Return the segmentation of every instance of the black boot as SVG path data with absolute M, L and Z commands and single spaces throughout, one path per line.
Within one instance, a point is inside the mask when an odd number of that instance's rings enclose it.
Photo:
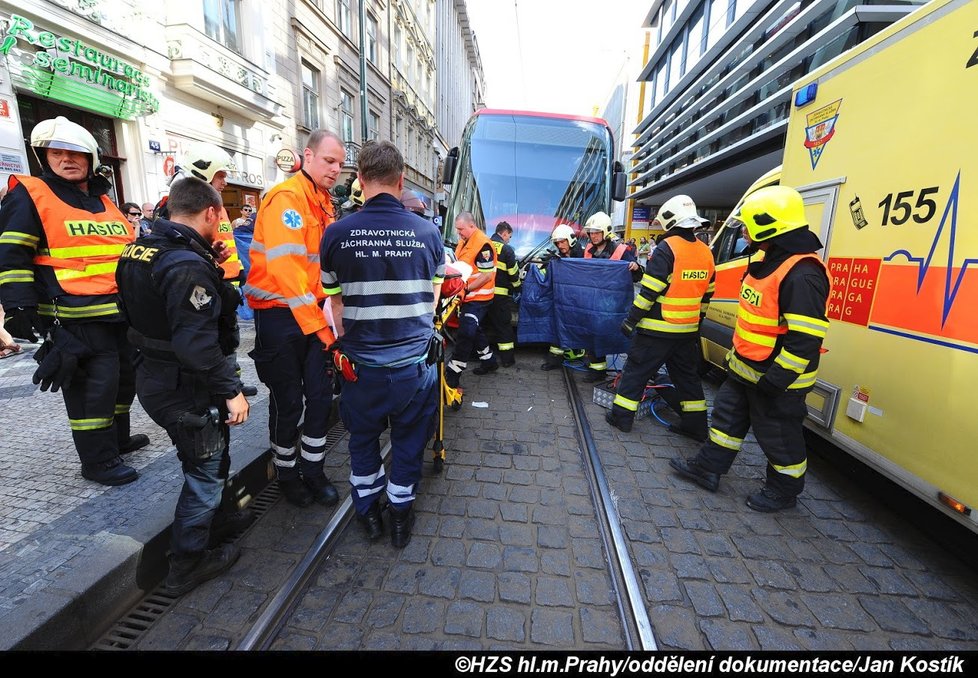
M 633 418 L 620 417 L 616 416 L 612 410 L 608 410 L 605 414 L 605 419 L 608 424 L 624 432 L 629 432 L 632 430 L 633 422 Z
M 699 442 L 705 442 L 708 436 L 706 431 L 691 431 L 684 429 L 681 425 L 675 424 L 670 424 L 668 428 L 669 431 L 692 439 Z
M 682 457 L 677 457 L 670 460 L 670 466 L 684 477 L 692 480 L 705 489 L 711 492 L 716 492 L 719 484 L 720 474 L 708 471 L 704 468 L 696 458 L 686 459 Z
M 129 437 L 128 441 L 119 445 L 119 454 L 128 454 L 146 446 L 151 442 L 148 436 L 144 434 L 137 434 Z
M 499 358 L 501 367 L 506 368 L 511 367 L 515 365 L 514 351 L 510 350 L 506 351 L 499 351 Z
M 446 385 L 454 389 L 459 389 L 461 371 L 456 371 L 447 366 L 444 368 L 444 377 Z
M 246 529 L 257 519 L 257 515 L 250 508 L 246 508 L 229 514 L 219 510 L 212 521 L 210 530 L 209 547 L 214 548 L 226 539 Z
M 407 546 L 411 538 L 411 532 L 414 522 L 414 516 L 411 508 L 401 511 L 391 508 L 390 512 L 391 526 L 391 544 L 396 548 L 403 548 Z
M 367 536 L 370 541 L 375 541 L 383 535 L 383 523 L 381 513 L 380 502 L 378 501 L 373 503 L 365 514 L 357 514 L 357 519 L 365 529 Z
M 589 368 L 587 372 L 583 378 L 583 381 L 587 383 L 594 383 L 605 380 L 607 378 L 607 374 L 605 370 L 598 370 Z
M 555 354 L 549 353 L 545 361 L 541 366 L 540 369 L 544 371 L 549 371 L 561 368 L 563 366 L 564 358 L 562 354 Z
M 313 503 L 314 497 L 312 493 L 302 480 L 299 478 L 284 479 L 280 478 L 278 482 L 280 491 L 287 501 L 292 504 L 301 507 L 306 507 Z
M 481 376 L 497 370 L 499 366 L 495 358 L 490 360 L 480 361 L 480 365 L 473 370 L 473 374 L 479 375 Z
M 123 485 L 135 481 L 138 477 L 137 470 L 123 463 L 121 457 L 117 456 L 115 458 L 102 462 L 82 464 L 82 476 L 86 479 L 108 486 L 114 486 Z
M 754 510 L 762 512 L 776 512 L 788 508 L 794 507 L 797 502 L 795 496 L 790 496 L 782 494 L 776 490 L 765 485 L 757 492 L 749 496 L 746 501 L 747 506 Z
M 338 502 L 339 498 L 338 492 L 332 483 L 321 473 L 316 477 L 304 478 L 303 481 L 316 502 L 326 506 L 330 506 L 334 505 Z
M 214 577 L 230 568 L 240 555 L 239 549 L 233 545 L 228 544 L 214 549 L 205 551 L 201 554 L 194 556 L 170 556 L 170 569 L 163 585 L 163 592 L 171 596 L 181 596 L 205 581 Z

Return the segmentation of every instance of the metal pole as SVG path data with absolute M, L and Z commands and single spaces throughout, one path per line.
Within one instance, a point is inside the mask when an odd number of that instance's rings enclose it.
M 360 98 L 361 120 L 361 146 L 368 140 L 368 113 L 367 90 L 367 80 L 366 73 L 367 69 L 366 36 L 366 17 L 364 0 L 359 0 L 358 4 L 359 22 L 359 31 L 360 53 L 359 57 L 360 75 Z

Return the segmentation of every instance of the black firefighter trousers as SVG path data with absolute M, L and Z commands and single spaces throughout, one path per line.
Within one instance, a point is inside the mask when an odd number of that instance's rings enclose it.
M 773 396 L 762 393 L 753 385 L 729 376 L 720 387 L 714 402 L 709 439 L 700 450 L 696 458 L 706 471 L 723 474 L 728 471 L 741 447 L 749 429 L 753 428 L 758 443 L 767 458 L 766 485 L 784 496 L 794 497 L 802 493 L 807 465 L 807 454 L 803 432 L 803 424 L 807 411 L 804 393 L 787 392 Z
M 79 361 L 78 369 L 67 386 L 62 391 L 74 443 L 82 464 L 94 464 L 111 460 L 118 456 L 120 446 L 128 442 L 130 435 L 130 408 L 135 395 L 135 380 L 133 362 L 135 351 L 126 338 L 127 326 L 124 322 L 95 321 L 82 323 L 63 323 L 63 328 L 92 350 L 92 356 Z
M 635 335 L 629 348 L 628 355 L 618 386 L 611 414 L 615 419 L 629 421 L 634 419 L 648 381 L 653 378 L 664 363 L 667 367 L 671 381 L 678 395 L 681 421 L 680 425 L 683 430 L 705 437 L 707 425 L 706 402 L 698 370 L 702 360 L 698 333 L 673 337 L 640 333 Z

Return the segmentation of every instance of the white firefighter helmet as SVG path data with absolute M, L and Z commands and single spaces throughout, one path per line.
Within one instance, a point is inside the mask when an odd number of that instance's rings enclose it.
M 47 167 L 46 154 L 43 149 L 60 149 L 85 153 L 91 156 L 90 174 L 94 172 L 100 160 L 98 145 L 93 135 L 82 126 L 73 122 L 62 116 L 39 122 L 31 131 L 30 144 L 38 161 L 42 166 Z
M 587 219 L 584 228 L 585 232 L 589 232 L 596 231 L 602 233 L 604 239 L 610 239 L 613 235 L 612 221 L 609 215 L 604 212 L 599 211 Z
M 654 221 L 658 222 L 663 229 L 667 231 L 675 227 L 680 228 L 695 228 L 708 221 L 698 215 L 694 201 L 688 195 L 676 195 L 665 202 L 660 208 Z
M 186 153 L 179 167 L 185 175 L 193 176 L 206 182 L 210 183 L 218 172 L 227 172 L 232 164 L 232 159 L 226 151 L 214 145 L 200 142 L 191 146 Z
M 558 224 L 552 232 L 550 240 L 555 243 L 560 240 L 567 240 L 569 246 L 572 247 L 576 244 L 576 238 L 573 230 L 568 224 Z

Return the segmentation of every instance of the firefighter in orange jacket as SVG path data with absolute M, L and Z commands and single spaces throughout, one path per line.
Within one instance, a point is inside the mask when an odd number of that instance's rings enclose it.
M 232 165 L 232 160 L 228 153 L 216 146 L 206 143 L 194 143 L 177 166 L 169 182 L 171 186 L 184 177 L 195 177 L 208 183 L 221 194 L 228 184 L 227 174 Z M 213 246 L 219 257 L 218 261 L 226 282 L 239 291 L 243 268 L 237 249 L 233 228 L 226 209 L 222 204 L 218 229 Z M 229 326 L 222 328 L 236 349 L 239 342 L 239 331 L 236 315 L 227 315 L 222 317 L 221 322 Z M 168 199 L 165 195 L 154 211 L 156 217 L 169 220 Z M 240 378 L 241 371 L 237 358 L 236 350 L 227 355 L 228 362 Z M 257 395 L 257 387 L 250 385 L 244 385 L 241 392 L 248 397 Z
M 38 122 L 31 134 L 30 144 L 42 169 L 41 177 L 11 176 L 0 214 L 0 299 L 8 315 L 7 330 L 15 336 L 35 341 L 34 331 L 48 338 L 34 356 L 40 364 L 33 380 L 44 390 L 62 390 L 72 435 L 85 478 L 106 485 L 119 485 L 135 481 L 139 474 L 119 456 L 149 444 L 147 435 L 130 436 L 129 410 L 135 394 L 133 352 L 119 308 L 115 272 L 123 248 L 134 239 L 133 227 L 107 196 L 111 186 L 103 176 L 96 139 L 84 128 L 62 117 Z
M 269 406 L 270 439 L 281 490 L 289 502 L 304 507 L 315 501 L 329 506 L 338 500 L 338 493 L 323 472 L 328 418 L 332 401 L 332 383 L 327 348 L 336 341 L 322 308 L 326 297 L 321 282 L 320 245 L 324 231 L 334 220 L 334 209 L 329 190 L 338 178 L 345 155 L 345 146 L 339 136 L 326 130 L 315 130 L 309 138 L 300 172 L 269 190 L 259 210 L 250 252 L 251 265 L 244 291 L 248 304 L 255 310 L 256 344 L 250 355 L 254 360 L 260 380 L 272 391 Z
M 793 507 L 804 486 L 807 458 L 802 426 L 807 413 L 805 397 L 815 384 L 821 346 L 829 326 L 826 311 L 832 285 L 826 269 L 816 252 L 823 247 L 818 237 L 809 230 L 802 197 L 794 188 L 774 186 L 758 190 L 746 198 L 738 216 L 747 228 L 749 240 L 765 253 L 764 260 L 750 263 L 742 285 L 732 350 L 728 355 L 728 375 L 715 398 L 709 440 L 694 458 L 675 457 L 670 463 L 676 471 L 710 491 L 717 491 L 720 475 L 729 470 L 751 427 L 768 461 L 764 487 L 747 498 L 747 505 L 756 511 L 771 512 Z
M 713 256 L 708 246 L 694 237 L 693 230 L 705 221 L 697 213 L 695 204 L 688 196 L 679 195 L 665 201 L 655 219 L 666 232 L 651 255 L 641 282 L 641 288 L 621 329 L 628 335 L 636 334 L 628 350 L 628 356 L 611 409 L 605 417 L 611 425 L 624 431 L 630 431 L 648 381 L 665 364 L 678 395 L 681 423 L 669 429 L 702 441 L 707 436 L 707 418 L 706 403 L 698 372 L 700 361 L 699 325 L 713 294 L 715 269 Z
M 460 239 L 455 252 L 458 261 L 463 261 L 473 267 L 473 274 L 466 283 L 465 298 L 459 310 L 459 325 L 454 353 L 446 365 L 445 380 L 448 386 L 458 389 L 461 375 L 474 351 L 481 364 L 472 371 L 480 376 L 497 369 L 498 364 L 482 326 L 494 297 L 495 277 L 497 262 L 496 251 L 487 235 L 476 225 L 474 216 L 469 212 L 462 212 L 454 220 Z

